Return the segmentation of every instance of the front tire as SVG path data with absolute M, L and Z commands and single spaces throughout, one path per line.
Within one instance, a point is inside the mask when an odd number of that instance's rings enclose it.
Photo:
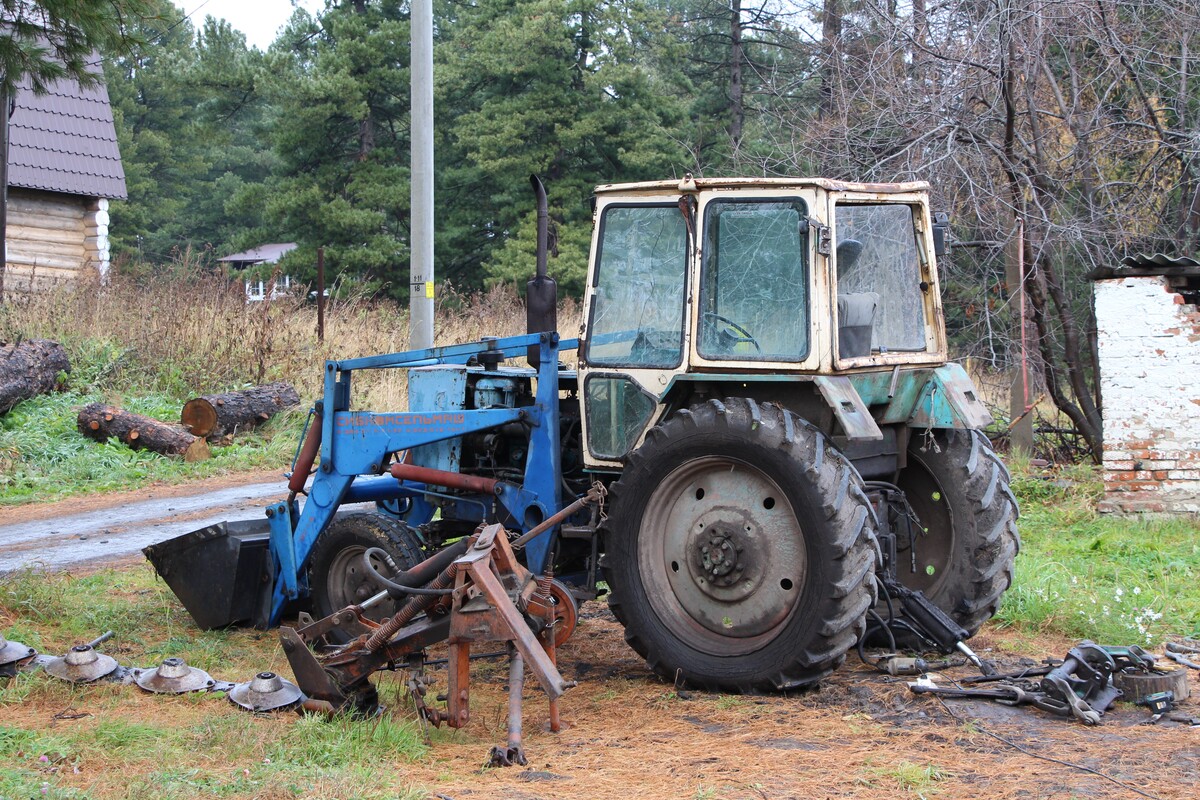
M 374 512 L 354 512 L 335 517 L 314 544 L 309 561 L 309 583 L 314 618 L 321 619 L 350 605 L 359 604 L 379 592 L 382 588 L 369 578 L 362 564 L 362 557 L 368 548 L 377 547 L 388 552 L 401 570 L 409 569 L 422 561 L 420 541 L 411 528 L 399 521 Z M 395 613 L 395 601 L 389 598 L 365 611 L 365 615 L 376 622 Z M 388 574 L 386 567 L 380 559 L 372 563 L 381 573 Z
M 908 465 L 901 471 L 898 484 L 904 492 L 924 531 L 917 536 L 915 553 L 899 542 L 897 576 L 905 586 L 922 592 L 973 636 L 998 610 L 1002 595 L 1012 583 L 1014 563 L 1020 544 L 1016 524 L 1019 509 L 1009 486 L 1010 475 L 982 432 L 974 430 L 939 430 L 926 434 L 914 434 L 908 450 Z
M 814 683 L 837 667 L 863 632 L 866 612 L 875 600 L 874 572 L 878 558 L 874 516 L 857 471 L 820 431 L 781 407 L 735 398 L 708 402 L 679 413 L 650 432 L 644 444 L 631 454 L 621 478 L 611 487 L 610 514 L 603 529 L 612 612 L 625 627 L 626 640 L 665 679 L 709 689 L 750 691 L 792 688 Z

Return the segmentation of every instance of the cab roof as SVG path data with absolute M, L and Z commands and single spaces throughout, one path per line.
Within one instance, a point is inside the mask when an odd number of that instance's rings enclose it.
M 821 178 L 769 178 L 757 177 L 693 178 L 689 173 L 681 180 L 607 184 L 596 186 L 595 194 L 673 194 L 732 189 L 768 189 L 773 190 L 788 189 L 819 188 L 828 191 L 872 192 L 884 194 L 929 191 L 929 183 L 922 181 L 895 183 L 871 183 L 843 181 Z

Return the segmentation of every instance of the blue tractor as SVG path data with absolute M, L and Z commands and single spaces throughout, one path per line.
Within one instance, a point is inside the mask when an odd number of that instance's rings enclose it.
M 527 573 L 562 607 L 605 594 L 630 643 L 659 675 L 700 687 L 737 692 L 811 685 L 837 667 L 863 637 L 931 644 L 973 655 L 965 643 L 995 611 L 1011 577 L 1019 541 L 1008 473 L 981 431 L 991 418 L 966 373 L 949 359 L 935 259 L 944 251 L 945 222 L 930 212 L 926 184 L 859 184 L 816 179 L 692 179 L 597 187 L 584 320 L 578 339 L 556 333 L 554 283 L 546 276 L 545 195 L 540 191 L 538 270 L 528 289 L 528 335 L 325 363 L 324 385 L 290 477 L 291 495 L 256 521 L 223 523 L 147 548 L 147 554 L 201 626 L 274 625 L 306 608 L 330 639 L 356 634 L 335 624 L 341 609 L 353 608 L 375 622 L 435 613 L 414 600 L 486 525 L 502 525 Z M 354 405 L 353 380 L 364 370 L 408 370 L 408 411 L 362 411 Z

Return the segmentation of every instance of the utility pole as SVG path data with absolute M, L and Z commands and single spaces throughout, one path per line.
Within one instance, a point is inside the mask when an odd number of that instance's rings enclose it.
M 434 269 L 433 231 L 434 196 L 433 181 L 433 21 L 432 0 L 413 0 L 411 7 L 411 201 L 410 282 L 410 349 L 428 348 L 433 345 Z

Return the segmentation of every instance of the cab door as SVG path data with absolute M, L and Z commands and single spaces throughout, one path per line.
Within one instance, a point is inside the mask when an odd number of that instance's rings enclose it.
M 635 447 L 660 414 L 659 398 L 674 375 L 685 371 L 688 342 L 686 317 L 690 268 L 689 204 L 680 205 L 680 194 L 639 198 L 601 198 L 597 206 L 597 220 L 592 244 L 580 367 L 582 418 L 585 464 L 591 467 L 619 467 L 625 455 Z

